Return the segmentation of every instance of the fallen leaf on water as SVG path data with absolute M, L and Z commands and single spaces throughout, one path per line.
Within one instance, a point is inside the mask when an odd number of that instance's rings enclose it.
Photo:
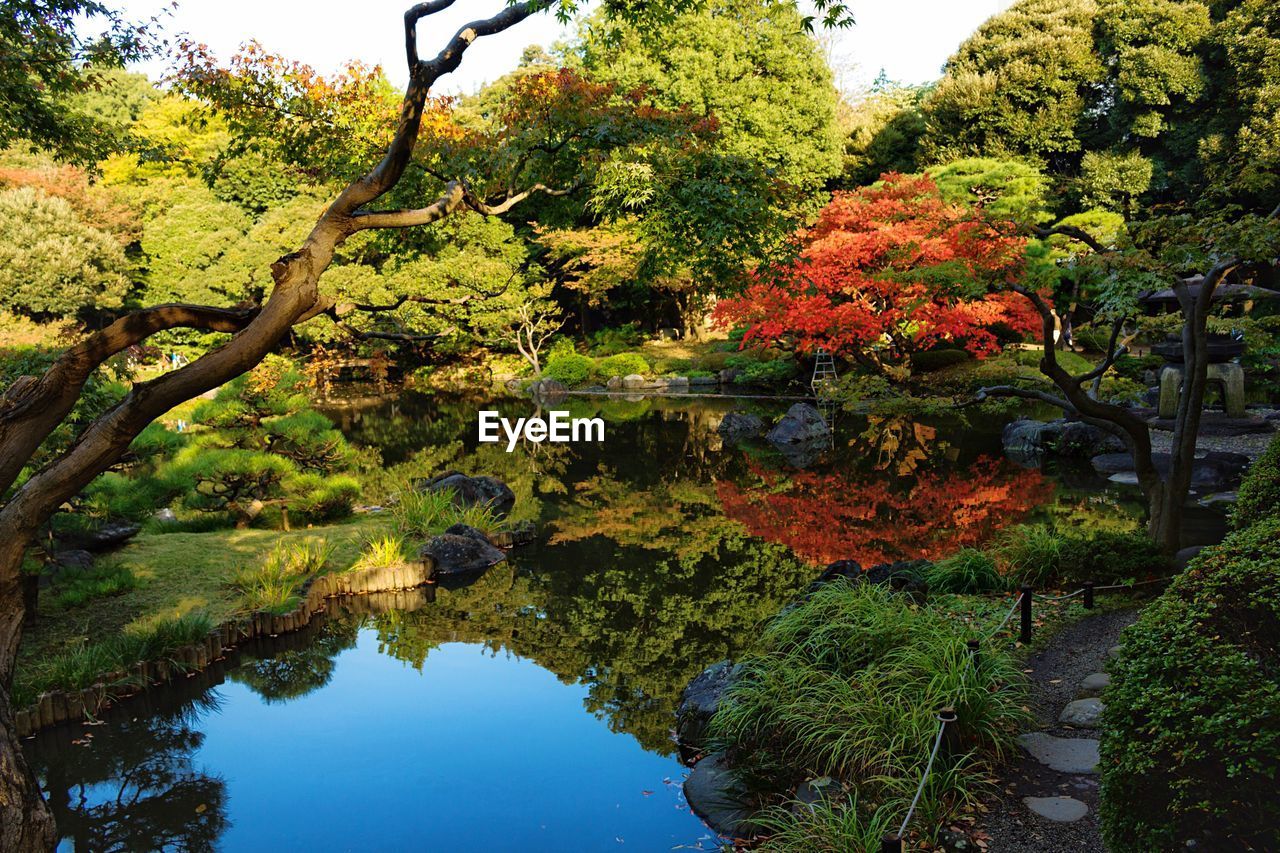
M 203 814 L 208 808 L 207 804 L 201 803 L 196 807 L 195 812 L 198 814 Z
M 642 790 L 642 795 L 646 797 L 651 796 L 654 792 L 651 790 Z

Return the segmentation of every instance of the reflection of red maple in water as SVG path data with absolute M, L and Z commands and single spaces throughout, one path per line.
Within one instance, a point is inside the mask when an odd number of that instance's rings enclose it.
M 1029 511 L 1049 500 L 1054 486 L 1038 471 L 1018 468 L 1005 460 L 980 457 L 964 471 L 923 471 L 896 483 L 883 471 L 860 482 L 838 475 L 804 471 L 785 474 L 750 465 L 763 482 L 761 487 L 747 489 L 725 479 L 717 483 L 717 494 L 727 516 L 745 525 L 752 536 L 784 544 L 803 557 L 821 565 L 839 559 L 854 559 L 866 566 L 903 559 L 943 558 L 963 547 L 980 545 L 1001 527 L 1021 521 Z

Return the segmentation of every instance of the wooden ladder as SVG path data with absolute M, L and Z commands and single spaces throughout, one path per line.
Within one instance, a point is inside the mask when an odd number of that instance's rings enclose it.
M 816 397 L 821 398 L 826 385 L 834 382 L 837 378 L 837 373 L 832 355 L 823 348 L 818 348 L 815 353 L 815 361 L 814 370 L 811 382 L 811 387 Z

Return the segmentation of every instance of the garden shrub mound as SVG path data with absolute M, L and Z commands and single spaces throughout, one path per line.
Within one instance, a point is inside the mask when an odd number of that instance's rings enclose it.
M 1113 665 L 1111 687 L 1105 692 L 1104 735 L 1101 743 L 1104 833 L 1112 851 L 1180 850 L 1193 840 L 1203 849 L 1280 849 L 1280 797 L 1276 797 L 1280 766 L 1280 518 L 1271 518 L 1231 535 L 1220 546 L 1204 551 L 1124 635 L 1121 656 Z
M 590 357 L 569 351 L 552 354 L 542 374 L 543 378 L 558 381 L 569 387 L 581 386 L 589 380 L 595 370 L 595 361 Z
M 1004 574 L 1015 584 L 1029 583 L 1038 589 L 1063 585 L 1078 585 L 1089 580 L 1099 584 L 1123 583 L 1164 575 L 1169 569 L 1169 561 L 1143 531 L 1101 531 L 1064 533 L 1042 524 L 1012 526 L 1002 533 L 995 547 L 995 554 Z
M 1267 517 L 1280 513 L 1280 435 L 1277 435 L 1261 457 L 1254 462 L 1238 491 L 1238 499 L 1232 515 L 1232 524 L 1237 528 L 1245 528 Z
M 647 375 L 650 370 L 650 365 L 642 355 L 635 353 L 622 353 L 602 359 L 597 368 L 597 375 L 606 379 L 616 376 L 623 377 L 630 375 Z
M 812 810 L 781 818 L 785 822 L 843 827 L 849 847 L 834 839 L 831 849 L 853 849 L 868 821 L 882 822 L 887 812 L 900 820 L 927 762 L 938 727 L 937 712 L 942 706 L 953 706 L 959 715 L 953 749 L 941 758 L 916 814 L 920 827 L 939 826 L 981 789 L 990 761 L 1007 753 L 1025 712 L 1021 710 L 1023 678 L 1006 653 L 995 647 L 984 650 L 980 669 L 971 668 L 965 633 L 943 612 L 913 606 L 909 599 L 875 584 L 855 584 L 841 577 L 819 587 L 806 599 L 766 625 L 756 654 L 742 661 L 741 674 L 726 691 L 710 724 L 712 746 L 725 754 L 749 787 L 760 791 L 789 792 L 809 777 L 829 776 L 854 792 L 859 805 L 827 798 Z M 778 826 L 777 818 L 790 812 L 774 811 L 768 819 L 772 830 L 792 838 L 809 834 L 803 826 Z

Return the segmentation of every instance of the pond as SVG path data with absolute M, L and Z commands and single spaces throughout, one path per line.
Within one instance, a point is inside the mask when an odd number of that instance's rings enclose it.
M 686 806 L 670 728 L 681 688 L 702 668 L 747 649 L 759 626 L 834 559 L 853 558 L 865 564 L 946 555 L 961 547 L 981 544 L 1006 525 L 1051 517 L 1064 524 L 1131 523 L 1141 509 L 1136 497 L 1078 471 L 1051 473 L 1020 467 L 1001 456 L 999 422 L 975 418 L 912 419 L 837 415 L 834 441 L 815 458 L 785 458 L 764 443 L 724 444 L 715 426 L 735 406 L 776 418 L 788 403 L 707 398 L 625 400 L 574 397 L 561 408 L 606 419 L 603 444 L 478 445 L 477 410 L 492 407 L 511 417 L 533 414 L 532 402 L 409 394 L 394 399 L 333 404 L 325 409 L 355 443 L 380 450 L 388 481 L 450 469 L 498 476 L 518 495 L 512 518 L 536 520 L 541 537 L 468 586 L 348 599 L 302 632 L 241 650 L 209 671 L 115 708 L 101 724 L 46 732 L 28 744 L 65 838 L 62 849 L 611 850 L 716 849 L 716 839 Z

